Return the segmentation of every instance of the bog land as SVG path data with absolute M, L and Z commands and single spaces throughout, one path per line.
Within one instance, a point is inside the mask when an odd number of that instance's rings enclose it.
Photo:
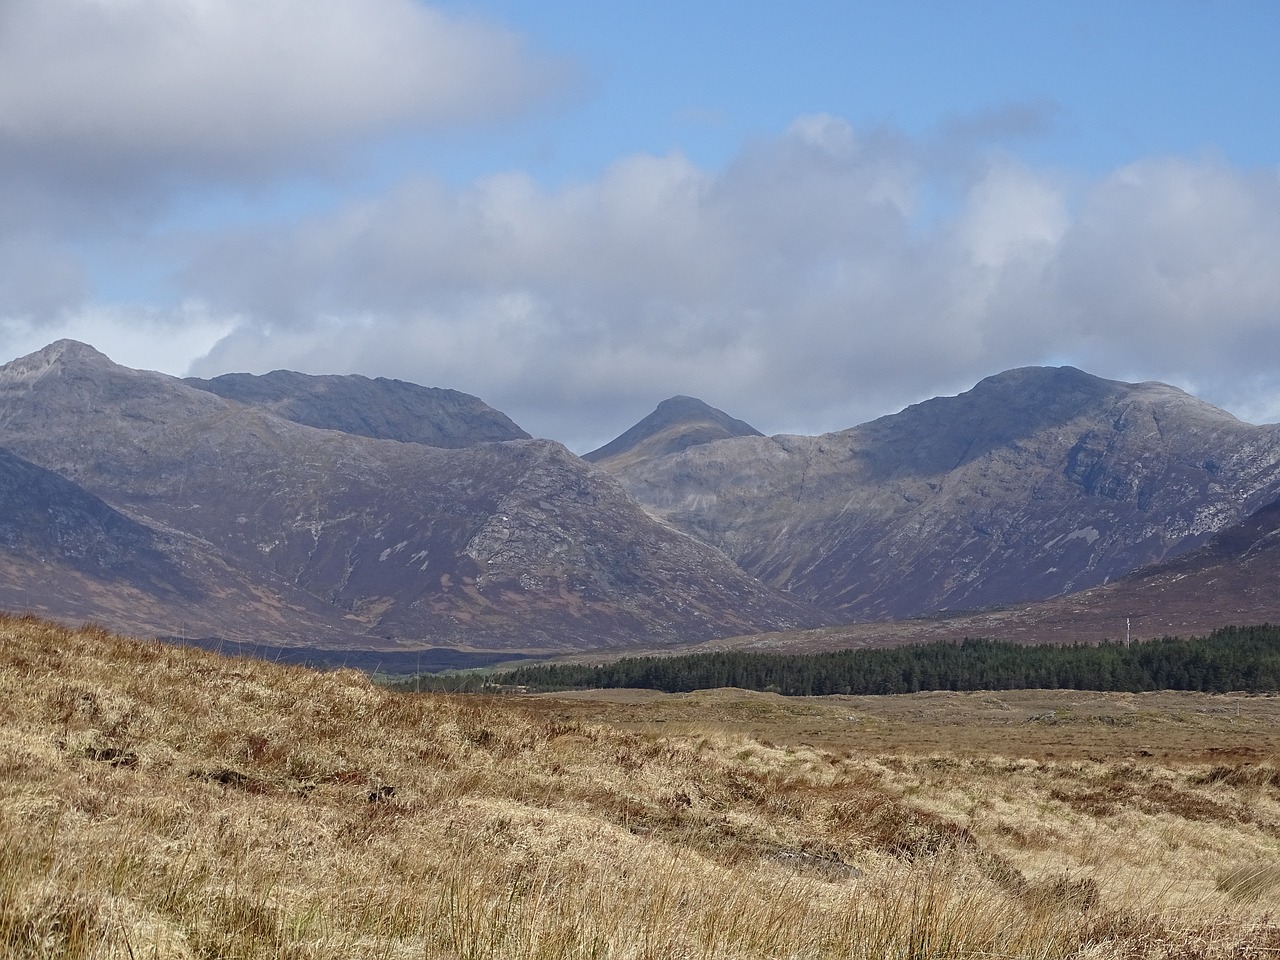
M 478 958 L 727 958 L 1273 958 L 1280 953 L 1280 701 L 1271 696 L 1041 691 L 793 699 L 732 689 L 670 696 L 621 690 L 526 697 L 393 693 L 352 670 L 324 672 L 56 626 L 33 618 L 0 619 L 0 957 Z

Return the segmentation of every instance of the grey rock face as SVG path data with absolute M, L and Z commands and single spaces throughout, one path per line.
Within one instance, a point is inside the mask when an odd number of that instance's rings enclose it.
M 172 555 L 204 588 L 210 602 L 185 613 L 230 639 L 293 643 L 310 628 L 323 644 L 461 644 L 528 649 L 569 649 L 692 638 L 823 622 L 823 616 L 753 580 L 712 548 L 654 521 L 609 478 L 550 441 L 520 440 L 448 449 L 312 428 L 158 374 L 128 370 L 82 344 L 64 341 L 0 368 L 0 441 L 15 454 L 56 473 L 167 538 Z M 168 611 L 153 606 L 146 621 L 159 633 L 158 626 Z
M 881 619 L 1008 604 L 1082 590 L 1190 549 L 1280 492 L 1280 427 L 1254 427 L 1167 385 L 1105 381 L 1071 368 L 1025 368 L 989 378 L 959 397 L 934 399 L 856 428 L 822 436 L 727 439 L 612 467 L 628 492 L 658 516 L 716 546 L 760 579 L 849 619 Z
M 402 381 L 358 376 L 311 376 L 288 371 L 276 371 L 265 375 L 229 374 L 210 379 L 187 378 L 182 382 L 238 402 L 249 404 L 296 423 L 379 439 L 390 439 L 448 448 L 470 446 L 478 443 L 531 438 L 503 414 L 474 397 L 454 390 L 423 387 Z

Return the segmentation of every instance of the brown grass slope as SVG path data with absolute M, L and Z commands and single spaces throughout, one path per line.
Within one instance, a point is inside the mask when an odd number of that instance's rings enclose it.
M 94 628 L 72 631 L 31 618 L 0 620 L 0 957 L 880 958 L 885 957 L 1268 957 L 1280 950 L 1280 925 L 1267 913 L 1280 889 L 1280 774 L 1273 760 L 1215 767 L 1096 760 L 1054 763 L 1000 756 L 878 754 L 773 746 L 708 727 L 676 736 L 657 736 L 532 713 L 518 703 L 389 694 L 354 672 L 321 673 L 116 637 Z

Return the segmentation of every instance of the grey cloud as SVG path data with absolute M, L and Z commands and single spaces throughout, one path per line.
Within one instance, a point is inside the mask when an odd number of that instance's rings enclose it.
M 83 304 L 88 293 L 89 284 L 81 263 L 58 246 L 44 238 L 29 237 L 21 238 L 0 236 L 0 303 L 6 318 L 42 321 Z
M 1062 242 L 1043 286 L 1061 325 L 1081 338 L 1100 362 L 1116 357 L 1188 380 L 1206 382 L 1223 401 L 1239 404 L 1246 400 L 1234 382 L 1247 382 L 1275 366 L 1269 360 L 1280 348 L 1280 275 L 1273 266 L 1280 261 L 1280 175 L 1275 171 L 1239 172 L 1213 159 L 1196 162 L 1169 158 L 1148 160 L 1116 171 L 1091 191 Z
M 920 198 L 937 177 L 924 154 L 894 136 L 860 138 L 837 118 L 804 118 L 776 140 L 754 143 L 723 172 L 703 171 L 680 156 L 625 158 L 595 181 L 548 192 L 518 174 L 495 178 L 458 192 L 425 181 L 404 185 L 395 193 L 280 232 L 265 230 L 213 246 L 187 277 L 192 289 L 215 305 L 254 318 L 197 366 L 200 373 L 284 366 L 383 374 L 469 390 L 500 406 L 530 430 L 586 447 L 607 439 L 667 394 L 698 394 L 768 432 L 811 432 L 848 426 L 928 396 L 965 389 L 981 377 L 1018 364 L 1071 362 L 1104 376 L 1168 380 L 1249 415 L 1280 414 L 1280 380 L 1270 371 L 1280 346 L 1280 185 L 1274 171 L 1242 172 L 1213 159 L 1152 159 L 1078 188 L 1000 154 L 985 156 L 941 219 L 921 216 Z
M 1060 106 L 1048 97 L 1030 100 L 1005 103 L 953 118 L 941 126 L 940 142 L 972 147 L 1010 138 L 1034 138 L 1048 133 L 1061 112 Z
M 496 120 L 529 106 L 571 81 L 571 67 L 527 51 L 520 37 L 494 24 L 444 14 L 415 0 L 2 0 L 0 9 L 0 319 L 27 318 L 46 325 L 83 306 L 89 274 L 113 274 L 117 261 L 148 262 L 145 273 L 167 272 L 183 255 L 183 237 L 156 229 L 188 198 L 205 199 L 210 185 L 240 198 L 291 177 L 351 173 L 355 149 L 368 149 L 380 136 L 429 135 L 462 124 Z
M 701 171 L 681 155 L 624 157 L 594 181 L 550 193 L 519 172 L 491 177 L 458 194 L 423 179 L 405 184 L 382 200 L 352 206 L 282 236 L 273 230 L 240 233 L 213 245 L 207 258 L 192 271 L 193 282 L 213 283 L 244 297 L 246 308 L 270 298 L 281 283 L 291 285 L 286 301 L 305 303 L 298 312 L 305 318 L 330 309 L 403 309 L 456 292 L 499 288 L 553 293 L 562 306 L 574 301 L 586 309 L 626 309 L 626 304 L 665 299 L 722 312 L 728 300 L 745 299 L 733 309 L 760 309 L 779 286 L 839 268 L 838 261 L 903 246 L 916 184 L 895 157 L 857 146 L 846 123 L 827 118 L 808 118 L 774 143 L 757 145 L 721 175 Z
M 412 0 L 58 0 L 7 0 L 0 15 L 0 148 L 68 167 L 79 161 L 105 175 L 167 170 L 180 175 L 230 175 L 259 170 L 318 147 L 330 147 L 397 128 L 417 130 L 505 115 L 527 105 L 566 79 L 565 65 L 538 60 L 515 35 L 490 24 L 450 17 Z

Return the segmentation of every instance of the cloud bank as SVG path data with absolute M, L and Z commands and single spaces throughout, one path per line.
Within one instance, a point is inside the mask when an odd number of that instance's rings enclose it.
M 1280 169 L 1238 169 L 1218 155 L 1148 157 L 1092 179 L 1033 165 L 990 145 L 1014 130 L 1033 136 L 1055 113 L 1052 103 L 1010 104 L 946 122 L 929 141 L 885 127 L 860 131 L 838 115 L 801 115 L 785 130 L 747 142 L 725 166 L 704 169 L 679 152 L 624 155 L 589 179 L 551 186 L 515 169 L 458 185 L 420 171 L 367 184 L 360 196 L 335 187 L 301 213 L 275 201 L 308 177 L 330 185 L 397 137 L 435 137 L 537 108 L 574 81 L 573 66 L 540 55 L 509 30 L 405 0 L 10 0 L 0 5 L 0 360 L 68 334 L 91 341 L 122 362 L 202 375 L 280 368 L 390 376 L 475 392 L 532 431 L 584 450 L 616 435 L 671 393 L 695 394 L 768 432 L 837 430 L 1020 364 L 1071 363 L 1106 377 L 1168 380 L 1252 420 L 1280 420 L 1280 189 Z
M 425 135 L 508 117 L 538 103 L 573 80 L 569 64 L 534 55 L 513 32 L 481 21 L 450 17 L 412 0 L 5 0 L 0 9 L 0 269 L 0 315 L 39 323 L 87 303 L 95 274 L 135 272 L 174 259 L 173 236 L 156 236 L 170 219 L 218 202 L 216 192 L 253 203 L 290 178 L 350 175 L 350 157 L 396 135 Z
M 451 17 L 411 0 L 7 0 L 0 10 L 0 145 L 57 166 L 107 166 L 113 173 L 170 170 L 230 176 L 256 173 L 265 166 L 303 160 L 316 151 L 392 130 L 444 126 L 510 115 L 536 101 L 564 79 L 564 67 L 532 57 L 516 35 L 495 25 Z
M 1265 358 L 1280 346 L 1280 180 L 1275 171 L 1240 172 L 1217 159 L 1152 158 L 1081 185 L 1000 154 L 966 159 L 969 177 L 941 203 L 937 192 L 954 171 L 930 168 L 937 151 L 885 132 L 862 138 L 839 117 L 803 117 L 775 139 L 750 144 L 724 171 L 700 170 L 680 155 L 624 157 L 594 181 L 548 191 L 519 173 L 493 177 L 458 191 L 425 179 L 305 222 L 216 238 L 193 260 L 186 282 L 198 296 L 252 318 L 196 365 L 201 372 L 277 366 L 374 371 L 474 389 L 539 429 L 584 445 L 629 425 L 626 418 L 672 393 L 697 393 L 770 431 L 836 429 L 939 392 L 956 391 L 1012 365 L 1070 362 L 1103 376 L 1171 380 L 1252 415 L 1280 416 L 1275 399 L 1280 383 Z

